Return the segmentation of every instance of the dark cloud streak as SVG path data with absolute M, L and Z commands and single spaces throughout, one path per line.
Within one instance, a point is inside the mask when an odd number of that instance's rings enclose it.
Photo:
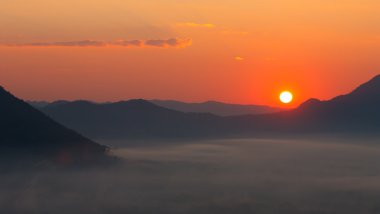
M 182 39 L 172 38 L 165 40 L 160 39 L 148 40 L 126 40 L 108 41 L 86 40 L 75 41 L 57 42 L 45 42 L 35 43 L 13 44 L 4 44 L 2 45 L 13 47 L 105 47 L 109 46 L 130 47 L 159 47 L 163 48 L 166 47 L 183 48 L 191 45 L 192 41 L 191 39 Z

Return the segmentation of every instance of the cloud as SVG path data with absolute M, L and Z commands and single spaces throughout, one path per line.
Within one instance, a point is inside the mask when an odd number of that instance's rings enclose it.
M 59 42 L 46 42 L 34 43 L 16 44 L 11 44 L 7 46 L 31 46 L 48 47 L 53 46 L 72 47 L 86 47 L 90 46 L 95 47 L 99 47 L 106 46 L 107 44 L 106 42 L 100 41 L 87 40 L 83 40 L 81 41 L 77 41 Z
M 144 41 L 140 40 L 120 40 L 110 43 L 111 45 L 120 46 L 128 46 L 126 47 L 130 46 L 141 47 L 144 45 Z
M 204 24 L 189 22 L 185 22 L 187 23 L 180 23 L 176 24 L 179 26 L 186 27 L 199 27 L 208 28 L 212 28 L 217 27 L 213 24 L 209 23 L 202 23 Z
M 237 56 L 234 58 L 236 61 L 243 61 L 245 59 L 243 57 Z
M 182 48 L 192 45 L 192 39 L 186 39 L 170 38 L 172 39 L 161 40 L 163 39 L 149 40 L 124 40 L 108 41 L 86 40 L 75 41 L 55 42 L 46 42 L 34 43 L 12 44 L 3 44 L 3 46 L 18 47 L 105 47 L 109 46 L 128 47 L 167 47 Z
M 161 40 L 148 40 L 143 43 L 147 46 L 164 47 L 181 47 L 181 48 L 189 46 L 192 44 L 192 40 L 191 39 L 187 39 L 181 40 L 182 39 L 177 39 L 173 38 L 175 39 Z

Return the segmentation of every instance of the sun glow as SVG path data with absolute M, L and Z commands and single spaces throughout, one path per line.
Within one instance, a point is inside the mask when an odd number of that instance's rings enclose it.
M 292 102 L 293 98 L 293 94 L 291 92 L 287 91 L 283 91 L 280 95 L 280 97 L 279 97 L 281 102 L 285 104 L 288 104 Z

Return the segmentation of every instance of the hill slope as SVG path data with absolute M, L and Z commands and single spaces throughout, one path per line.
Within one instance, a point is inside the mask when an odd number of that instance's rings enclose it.
M 105 153 L 106 147 L 99 145 L 69 129 L 68 129 L 54 121 L 42 113 L 23 101 L 15 97 L 0 87 L 0 144 L 2 156 L 7 154 L 12 155 L 13 152 L 22 152 L 26 154 L 31 154 L 55 157 L 61 155 L 67 158 L 74 158 L 79 159 Z

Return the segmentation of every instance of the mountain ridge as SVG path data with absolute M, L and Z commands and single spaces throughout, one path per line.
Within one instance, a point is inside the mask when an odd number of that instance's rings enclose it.
M 220 116 L 208 113 L 186 113 L 159 106 L 146 100 L 132 100 L 115 103 L 95 104 L 89 104 L 92 108 L 79 110 L 68 103 L 62 105 L 42 108 L 43 112 L 60 122 L 86 135 L 95 138 L 143 139 L 148 138 L 211 138 L 240 137 L 269 137 L 284 134 L 323 133 L 341 133 L 352 134 L 364 132 L 380 133 L 380 116 L 379 112 L 380 106 L 380 94 L 378 90 L 380 86 L 380 77 L 376 77 L 361 85 L 348 94 L 342 95 L 326 101 L 315 99 L 310 99 L 295 109 L 265 114 L 249 115 Z
M 283 109 L 268 106 L 264 105 L 254 105 L 234 104 L 215 101 L 210 100 L 208 101 L 196 103 L 191 103 L 173 100 L 160 100 L 157 99 L 153 100 L 147 100 L 159 106 L 168 108 L 184 112 L 210 113 L 221 116 L 229 116 L 249 114 L 262 114 L 282 111 Z

